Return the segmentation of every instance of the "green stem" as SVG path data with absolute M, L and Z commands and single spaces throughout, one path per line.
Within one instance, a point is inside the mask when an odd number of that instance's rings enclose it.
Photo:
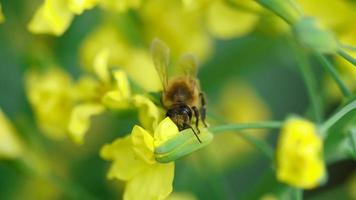
M 337 71 L 328 60 L 325 56 L 319 53 L 316 53 L 316 56 L 319 61 L 327 72 L 330 74 L 337 84 L 342 92 L 344 96 L 348 97 L 352 94 L 351 93 L 347 87 L 346 85 L 341 78 L 340 74 Z
M 303 191 L 301 189 L 293 188 L 292 195 L 292 199 L 297 200 L 302 200 L 303 198 Z
M 356 59 L 354 58 L 345 51 L 341 49 L 338 51 L 338 54 L 350 63 L 356 67 Z
M 276 129 L 281 128 L 282 124 L 282 122 L 275 121 L 272 121 L 268 122 L 258 122 L 254 123 L 234 124 L 224 125 L 212 127 L 209 128 L 209 132 L 210 131 L 215 134 L 228 131 L 238 131 L 250 129 Z M 273 148 L 269 146 L 266 142 L 258 139 L 248 134 L 241 132 L 238 134 L 244 139 L 254 146 L 263 154 L 272 161 L 274 152 Z
M 305 53 L 301 51 L 296 47 L 295 46 L 295 51 L 298 57 L 297 61 L 307 89 L 309 98 L 313 112 L 314 118 L 317 123 L 321 123 L 323 114 L 322 106 L 322 102 L 318 91 L 316 82 L 315 81 L 315 76 L 313 72 L 309 61 Z
M 353 101 L 345 106 L 337 112 L 326 121 L 323 124 L 320 128 L 320 133 L 323 138 L 326 138 L 328 133 L 327 133 L 330 128 L 339 120 L 347 114 L 352 111 L 356 109 L 356 100 L 353 100 Z
M 349 45 L 345 44 L 341 44 L 341 48 L 347 49 L 351 51 L 356 51 L 356 46 Z
M 209 127 L 208 129 L 215 134 L 222 132 L 231 131 L 236 131 L 250 129 L 280 129 L 283 123 L 278 121 L 270 121 L 268 122 L 262 122 L 250 123 L 232 124 L 222 125 L 213 127 Z

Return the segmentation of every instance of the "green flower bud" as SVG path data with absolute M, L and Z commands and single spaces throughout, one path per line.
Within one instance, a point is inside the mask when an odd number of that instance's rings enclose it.
M 296 37 L 301 44 L 308 48 L 312 49 L 321 53 L 335 53 L 339 48 L 339 44 L 337 40 L 332 33 L 328 31 L 323 29 L 319 26 L 318 25 L 315 19 L 309 17 L 305 17 L 293 26 L 293 30 Z
M 211 142 L 213 138 L 213 134 L 206 129 L 202 129 L 198 136 L 201 141 L 201 144 L 196 137 L 191 129 L 187 129 L 182 131 L 177 135 L 168 140 L 156 148 L 154 153 L 156 161 L 163 163 L 167 163 L 176 160 L 197 150 L 207 145 Z

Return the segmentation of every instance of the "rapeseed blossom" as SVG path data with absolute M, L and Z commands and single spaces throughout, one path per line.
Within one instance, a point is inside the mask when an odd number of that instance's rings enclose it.
M 292 117 L 286 121 L 281 131 L 281 134 L 278 141 L 276 152 L 277 179 L 280 181 L 298 188 L 309 189 L 319 186 L 325 174 L 325 165 L 322 157 L 323 143 L 320 137 L 318 136 L 316 128 L 314 124 L 306 120 L 300 118 Z
M 52 34 L 58 36 L 62 35 L 69 27 L 74 17 L 81 14 L 86 10 L 91 9 L 99 3 L 99 0 L 70 0 L 66 1 L 60 0 L 43 0 L 43 2 L 37 9 L 34 15 L 28 25 L 28 30 L 33 33 L 38 34 Z
M 124 195 L 124 199 L 129 200 L 150 199 L 166 199 L 172 191 L 172 186 L 174 175 L 174 162 L 167 163 L 165 164 L 159 163 L 155 160 L 154 149 L 158 146 L 179 133 L 177 126 L 168 118 L 161 121 L 154 132 L 150 132 L 139 126 L 134 127 L 130 135 L 116 140 L 112 143 L 104 146 L 100 153 L 101 157 L 107 160 L 112 160 L 113 163 L 108 173 L 108 178 L 111 179 L 115 178 L 127 182 L 126 185 Z

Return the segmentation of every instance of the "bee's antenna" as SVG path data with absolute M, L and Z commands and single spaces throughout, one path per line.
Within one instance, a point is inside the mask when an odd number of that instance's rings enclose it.
M 202 142 L 199 137 L 198 135 L 192 127 L 193 126 L 191 126 L 187 124 L 187 125 L 193 132 L 196 137 L 201 144 Z

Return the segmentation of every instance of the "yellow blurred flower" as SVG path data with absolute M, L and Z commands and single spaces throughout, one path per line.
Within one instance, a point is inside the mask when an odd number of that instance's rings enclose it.
M 181 1 L 150 0 L 146 2 L 139 10 L 139 15 L 143 22 L 145 40 L 149 43 L 155 38 L 159 38 L 166 43 L 170 48 L 173 58 L 176 58 L 186 52 L 190 52 L 199 57 L 199 60 L 205 60 L 212 50 L 212 40 L 207 31 L 205 31 L 204 24 L 201 17 L 201 13 L 194 10 L 190 10 L 184 9 Z
M 124 194 L 124 199 L 129 200 L 138 200 L 145 199 L 149 200 L 158 199 L 166 199 L 172 191 L 172 186 L 174 175 L 174 163 L 172 162 L 165 164 L 158 163 L 155 159 L 154 154 L 154 150 L 156 146 L 166 141 L 179 133 L 176 125 L 168 118 L 165 118 L 158 126 L 154 133 L 146 131 L 146 130 L 139 126 L 134 127 L 130 135 L 116 140 L 111 144 L 107 144 L 102 148 L 100 153 L 101 157 L 107 160 L 111 160 L 114 162 L 111 167 L 108 173 L 108 178 L 114 178 L 128 182 L 127 183 Z
M 236 1 L 237 5 L 233 6 L 223 1 L 212 1 L 207 10 L 207 25 L 209 30 L 215 37 L 223 39 L 229 39 L 245 35 L 253 30 L 255 26 L 259 19 L 259 16 L 257 12 L 260 7 L 255 1 L 246 0 L 244 1 Z
M 68 116 L 70 116 L 71 110 L 74 105 L 73 84 L 69 74 L 57 67 L 54 67 L 42 73 L 33 71 L 29 71 L 26 75 L 26 90 L 28 98 L 33 110 L 39 126 L 43 132 L 53 139 L 65 138 L 67 131 L 67 127 L 69 120 Z
M 0 23 L 3 23 L 5 20 L 5 18 L 2 12 L 2 7 L 0 3 Z
M 346 29 L 351 25 L 354 24 L 354 20 L 356 16 L 356 14 L 354 11 L 355 7 L 351 4 L 353 3 L 343 0 L 338 1 L 330 0 L 312 0 L 314 1 L 306 0 L 297 0 L 303 9 L 305 13 L 305 15 L 310 16 L 316 17 L 322 24 L 330 29 L 334 30 L 335 33 L 341 32 Z
M 306 120 L 294 117 L 292 117 L 286 121 L 282 129 L 278 142 L 276 152 L 277 179 L 282 182 L 289 184 L 298 188 L 310 189 L 318 186 L 325 174 L 325 169 L 324 162 L 322 157 L 323 145 L 321 138 L 317 135 L 316 128 L 314 124 Z
M 133 47 L 124 37 L 115 25 L 109 23 L 99 27 L 87 37 L 81 45 L 80 54 L 83 66 L 90 71 L 93 71 L 93 63 L 98 63 L 103 62 L 97 59 L 100 54 L 104 54 L 99 57 L 107 57 L 107 66 L 114 67 L 119 67 L 125 70 L 126 72 L 133 81 L 146 91 L 153 91 L 155 92 L 161 90 L 161 84 L 152 62 L 148 49 L 142 49 Z M 149 79 L 145 77 L 150 77 Z
M 3 112 L 1 108 L 0 109 L 0 159 L 12 159 L 21 157 L 24 149 L 23 150 L 23 145 L 19 138 L 18 139 L 17 133 L 15 129 L 7 118 Z
M 40 34 L 52 34 L 58 36 L 62 35 L 66 31 L 70 25 L 72 21 L 75 14 L 81 14 L 84 10 L 93 8 L 98 2 L 98 0 L 44 0 L 44 2 L 39 6 L 30 22 L 29 21 L 28 27 L 29 31 L 33 33 Z
M 59 0 L 44 0 L 43 4 L 38 8 L 35 14 L 29 23 L 28 26 L 29 31 L 33 33 L 40 34 L 44 33 L 48 34 L 52 34 L 58 36 L 62 35 L 66 31 L 70 24 L 74 16 L 74 15 L 70 10 L 67 5 L 67 1 Z

